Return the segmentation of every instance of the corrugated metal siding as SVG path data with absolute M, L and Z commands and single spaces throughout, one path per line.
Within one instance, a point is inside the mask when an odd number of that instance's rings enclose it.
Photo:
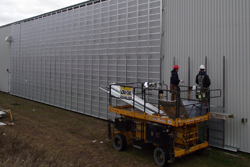
M 11 66 L 12 70 L 11 91 L 12 94 L 44 103 L 64 108 L 100 118 L 106 119 L 116 116 L 107 110 L 107 94 L 99 90 L 99 87 L 105 87 L 113 82 L 131 82 L 154 81 L 160 80 L 160 74 L 161 28 L 161 0 L 109 0 L 98 3 L 92 2 L 86 6 L 82 6 L 55 13 L 47 14 L 36 19 L 14 25 L 12 25 L 12 34 L 13 38 L 12 47 L 12 61 Z
M 7 92 L 9 92 L 9 81 L 10 73 L 6 71 L 8 70 L 6 69 L 10 69 L 11 45 L 11 43 L 10 42 L 6 42 L 5 39 L 6 37 L 11 35 L 11 26 L 9 25 L 1 27 L 0 28 L 0 59 L 1 57 L 0 66 L 0 76 L 1 80 L 0 81 L 0 91 Z
M 170 72 L 173 65 L 173 59 L 175 56 L 175 61 L 180 67 L 179 76 L 188 83 L 188 57 L 190 57 L 191 65 L 191 85 L 193 85 L 195 77 L 198 72 L 199 64 L 205 64 L 205 56 L 207 56 L 207 72 L 211 79 L 212 83 L 211 88 L 223 88 L 223 56 L 225 56 L 226 64 L 226 104 L 225 113 L 235 113 L 236 118 L 227 120 L 225 130 L 225 146 L 238 147 L 240 151 L 250 152 L 250 146 L 249 142 L 250 138 L 250 126 L 249 122 L 250 118 L 249 107 L 250 109 L 249 96 L 249 66 L 250 62 L 249 58 L 250 54 L 249 48 L 250 44 L 250 0 L 211 0 L 207 1 L 193 0 L 163 0 L 165 8 L 163 17 L 164 19 L 164 31 L 165 31 L 163 48 L 164 60 L 163 74 L 162 76 L 165 82 L 169 83 Z M 222 98 L 218 101 L 212 101 L 212 104 L 222 106 Z M 248 123 L 245 124 L 241 123 L 241 118 L 248 118 Z M 219 136 L 220 134 L 215 134 Z

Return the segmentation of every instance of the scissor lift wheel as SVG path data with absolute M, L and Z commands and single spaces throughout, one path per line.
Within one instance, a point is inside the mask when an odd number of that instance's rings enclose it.
M 113 145 L 114 149 L 118 151 L 122 151 L 126 149 L 127 145 L 126 137 L 124 135 L 120 134 L 115 134 L 113 138 Z
M 155 162 L 158 166 L 163 167 L 167 166 L 168 164 L 169 157 L 167 149 L 166 149 L 162 147 L 156 147 L 156 149 L 154 151 L 154 158 Z

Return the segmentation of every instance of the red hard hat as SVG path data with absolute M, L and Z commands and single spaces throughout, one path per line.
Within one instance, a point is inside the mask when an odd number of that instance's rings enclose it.
M 174 65 L 173 69 L 174 68 L 175 69 L 179 69 L 178 65 Z

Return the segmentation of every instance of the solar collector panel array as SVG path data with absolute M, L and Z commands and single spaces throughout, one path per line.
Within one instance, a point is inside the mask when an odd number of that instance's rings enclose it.
M 100 118 L 106 119 L 116 116 L 112 113 L 107 112 L 107 94 L 99 90 L 99 87 L 106 87 L 109 83 L 116 82 L 129 82 L 152 81 L 160 80 L 161 29 L 161 0 L 128 0 L 124 1 L 110 0 L 92 4 L 58 13 L 37 19 L 12 25 L 12 35 L 13 39 L 11 51 L 11 67 L 12 71 L 11 82 L 11 94 L 78 112 Z

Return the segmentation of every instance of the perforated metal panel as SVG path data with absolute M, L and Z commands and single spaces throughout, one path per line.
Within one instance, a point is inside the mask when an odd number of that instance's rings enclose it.
M 115 116 L 107 111 L 107 94 L 99 90 L 99 87 L 106 87 L 109 83 L 116 82 L 129 82 L 156 81 L 160 80 L 161 27 L 161 0 L 110 0 L 96 3 L 90 2 L 64 10 L 45 15 L 38 18 L 17 24 L 12 26 L 12 64 L 11 93 L 15 95 L 52 105 L 100 118 L 106 119 Z

